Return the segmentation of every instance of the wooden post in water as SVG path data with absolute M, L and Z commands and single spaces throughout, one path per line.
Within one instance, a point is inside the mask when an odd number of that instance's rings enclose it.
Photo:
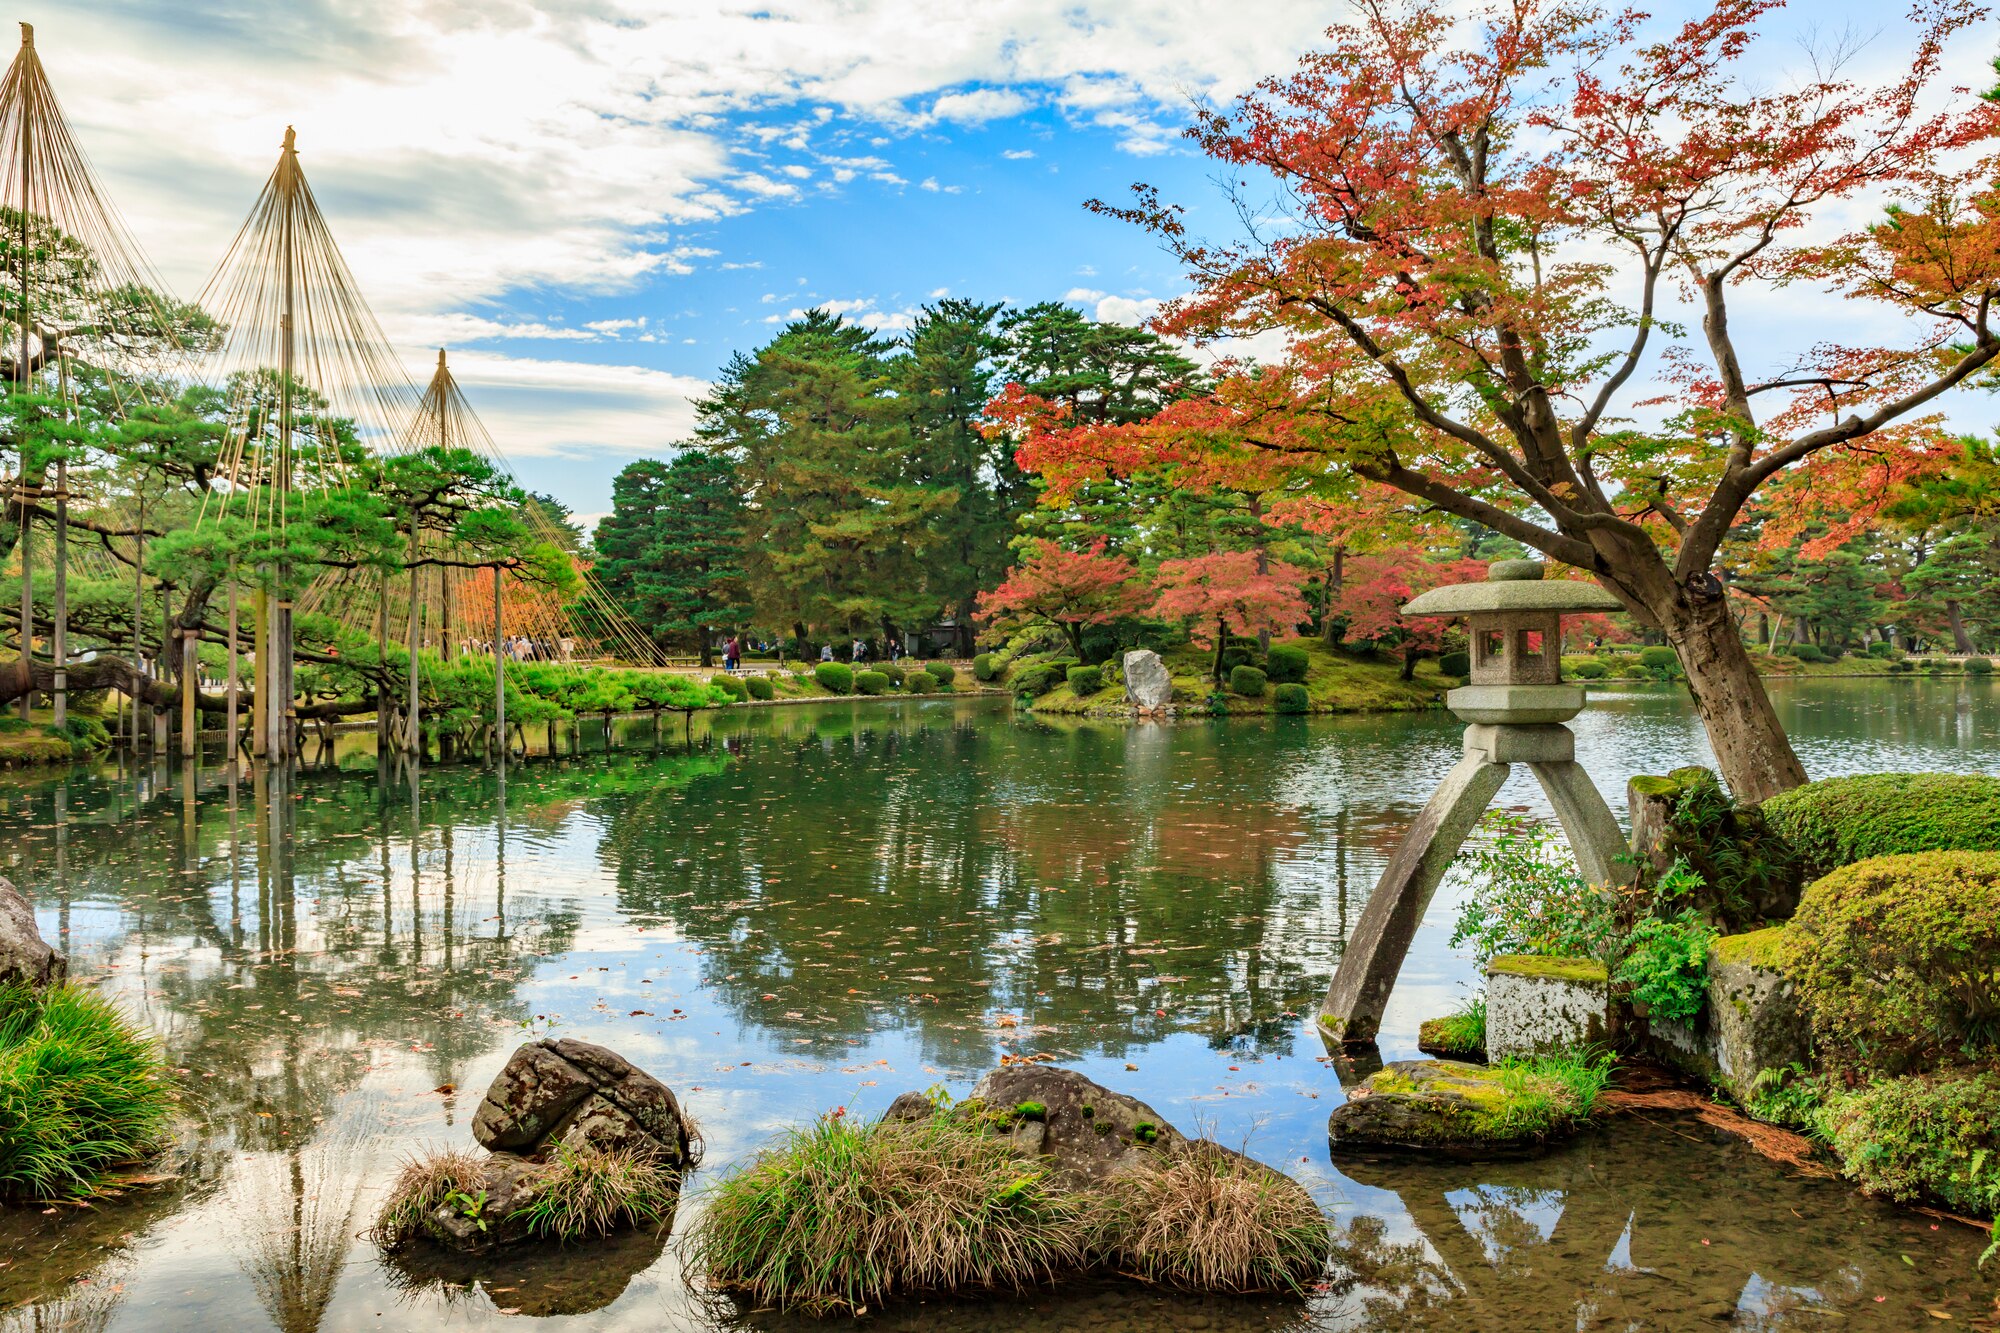
M 253 642 L 252 758 L 261 759 L 267 757 L 268 728 L 267 717 L 271 701 L 269 674 L 269 636 L 268 591 L 260 584 L 255 591 L 252 610 Z
M 405 751 L 414 756 L 420 754 L 421 744 L 419 686 L 419 661 L 421 625 L 420 594 L 422 573 L 416 562 L 418 558 L 417 516 L 413 510 L 409 552 L 410 563 L 409 578 L 408 631 L 409 659 L 406 731 L 404 745 Z
M 20 183 L 18 254 L 22 257 L 19 286 L 20 318 L 16 381 L 18 391 L 26 395 L 30 386 L 31 281 L 30 246 L 31 187 L 30 116 L 26 105 L 22 107 L 19 131 Z M 33 589 L 31 565 L 31 536 L 28 439 L 24 431 L 20 441 L 21 460 L 17 490 L 22 516 L 19 542 L 21 585 L 20 648 L 24 666 L 30 662 L 33 636 Z M 20 697 L 20 716 L 23 721 L 29 720 L 33 693 L 32 687 Z M 33 26 L 22 23 L 22 46 L 33 47 Z
M 143 631 L 143 578 L 145 505 L 142 492 L 138 501 L 134 559 L 135 581 L 133 637 L 132 749 L 136 755 L 140 745 L 140 683 L 144 677 Z
M 198 631 L 182 628 L 181 632 L 181 754 L 184 760 L 192 760 L 198 756 L 198 696 L 199 686 Z

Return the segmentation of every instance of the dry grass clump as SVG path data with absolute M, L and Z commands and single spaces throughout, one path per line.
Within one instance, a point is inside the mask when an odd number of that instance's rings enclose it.
M 409 1159 L 397 1176 L 368 1236 L 386 1251 L 398 1251 L 427 1234 L 426 1221 L 454 1195 L 473 1196 L 484 1189 L 482 1156 L 465 1150 L 440 1150 L 426 1157 Z
M 857 1124 L 835 1114 L 789 1137 L 717 1187 L 689 1244 L 689 1271 L 757 1303 L 815 1314 L 858 1314 L 900 1293 L 1016 1289 L 1043 1282 L 1083 1263 L 1089 1223 L 1080 1200 L 1056 1187 L 1045 1167 L 1020 1157 L 1002 1142 L 942 1114 L 915 1123 Z
M 1189 1291 L 1235 1293 L 1302 1293 L 1324 1270 L 1328 1247 L 1327 1221 L 1318 1206 L 1292 1180 L 1207 1144 L 1194 1144 L 1155 1171 L 1120 1178 L 1116 1193 L 1093 1196 L 1094 1230 L 1108 1262 L 1151 1283 Z
M 678 1196 L 679 1178 L 676 1172 L 634 1152 L 600 1149 L 586 1144 L 573 1148 L 561 1144 L 537 1182 L 534 1199 L 511 1216 L 523 1220 L 531 1236 L 565 1241 L 586 1236 L 602 1236 L 627 1226 L 657 1226 L 671 1219 Z

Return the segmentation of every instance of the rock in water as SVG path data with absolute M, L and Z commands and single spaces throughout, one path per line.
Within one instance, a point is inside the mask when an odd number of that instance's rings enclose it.
M 1080 1183 L 1096 1183 L 1124 1172 L 1147 1169 L 1165 1154 L 1184 1149 L 1189 1141 L 1158 1112 L 1140 1100 L 1111 1090 L 1073 1071 L 1040 1064 L 1007 1065 L 984 1076 L 973 1088 L 970 1099 L 1002 1115 L 1032 1105 L 1040 1111 L 1015 1117 L 1005 1133 L 1026 1156 L 1049 1155 L 1062 1172 Z
M 1128 700 L 1141 712 L 1154 712 L 1165 708 L 1172 698 L 1172 682 L 1160 655 L 1152 650 L 1139 649 L 1126 652 L 1123 658 L 1123 673 Z
M 1514 1154 L 1538 1148 L 1573 1131 L 1579 1118 L 1573 1095 L 1556 1079 L 1529 1074 L 1529 1092 L 1549 1101 L 1544 1114 L 1515 1114 L 1517 1095 L 1508 1090 L 1498 1069 L 1446 1060 L 1395 1061 L 1349 1091 L 1349 1100 L 1330 1115 L 1329 1131 L 1335 1153 L 1387 1149 L 1429 1151 L 1460 1157 Z
M 0 876 L 0 984 L 23 983 L 39 988 L 62 983 L 66 976 L 67 964 L 65 956 L 41 939 L 37 929 L 32 904 L 4 878 Z
M 691 1129 L 671 1090 L 609 1049 L 571 1038 L 538 1040 L 521 1046 L 489 1087 L 476 1112 L 471 1129 L 478 1142 L 491 1151 L 533 1156 L 552 1144 L 587 1144 L 607 1150 L 631 1150 L 682 1166 L 691 1165 Z

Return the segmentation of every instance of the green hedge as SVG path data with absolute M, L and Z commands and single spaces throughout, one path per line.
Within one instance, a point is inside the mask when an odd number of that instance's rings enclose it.
M 1246 665 L 1239 665 L 1230 670 L 1228 680 L 1230 692 L 1241 697 L 1260 698 L 1265 694 L 1267 686 L 1267 675 L 1262 669 Z
M 1064 678 L 1053 664 L 1042 663 L 1025 668 L 1016 674 L 1013 684 L 1018 693 L 1034 697 L 1038 697 L 1049 692 Z
M 928 681 L 930 691 L 939 693 L 952 692 L 955 688 L 955 673 L 948 667 L 938 670 L 944 664 L 935 664 L 928 672 L 922 673 Z
M 892 687 L 899 688 L 904 685 L 907 673 L 901 665 L 893 663 L 886 663 L 875 669 L 887 678 Z
M 1463 678 L 1470 674 L 1470 654 L 1463 651 L 1444 652 L 1438 659 L 1440 670 L 1444 675 Z
M 1817 664 L 1828 661 L 1826 653 L 1816 645 L 1809 643 L 1801 643 L 1792 648 L 1791 655 L 1801 662 Z
M 931 675 L 948 687 L 956 680 L 956 670 L 951 664 L 944 662 L 933 662 L 926 668 Z
M 855 679 L 854 673 L 850 665 L 839 663 L 820 663 L 814 667 L 814 678 L 824 688 L 836 694 L 847 694 L 853 691 Z
M 760 675 L 746 678 L 744 683 L 750 697 L 762 701 L 768 701 L 774 698 L 775 691 L 773 683 L 768 676 Z
M 1807 888 L 1778 948 L 1780 967 L 1793 979 L 1811 1023 L 1821 1059 L 1837 1067 L 1902 1072 L 1961 1056 L 1990 1059 L 2000 1052 L 2000 852 L 1944 851 L 1874 858 L 1834 871 Z
M 746 681 L 741 677 L 725 673 L 711 677 L 708 683 L 727 692 L 739 702 L 746 700 L 751 696 Z
M 1080 666 L 1071 668 L 1067 671 L 1067 681 L 1073 694 L 1080 697 L 1097 694 L 1103 687 L 1102 671 L 1096 666 Z
M 877 696 L 887 693 L 891 687 L 889 677 L 879 670 L 864 670 L 854 675 L 853 685 L 857 693 L 869 696 Z
M 1807 880 L 1868 857 L 1942 850 L 2000 850 L 2000 778 L 1981 775 L 1906 773 L 1849 776 L 1813 782 L 1771 798 L 1761 805 L 1766 819 L 1798 852 Z
M 1871 1191 L 1906 1203 L 1933 1200 L 1960 1213 L 1987 1218 L 2000 1211 L 2000 1072 L 1989 1069 L 1883 1080 L 1834 1101 L 1825 1114 L 1826 1130 L 1849 1176 Z
M 1274 710 L 1282 714 L 1303 714 L 1310 711 L 1311 703 L 1310 695 L 1305 685 L 1291 682 L 1276 685 L 1274 693 Z
M 1595 658 L 1586 658 L 1576 663 L 1568 669 L 1568 674 L 1578 679 L 1596 680 L 1605 678 L 1609 672 L 1609 666 L 1604 662 Z
M 1966 673 L 1974 675 L 1985 676 L 1993 673 L 1994 665 L 1990 659 L 1983 657 L 1971 657 L 1964 662 L 1963 668 Z
M 994 654 L 989 652 L 978 654 L 973 660 L 973 671 L 976 679 L 982 682 L 989 682 L 995 679 L 1000 669 Z
M 1310 665 L 1310 655 L 1305 648 L 1293 645 L 1280 645 L 1271 647 L 1267 655 L 1266 666 L 1267 676 L 1272 684 L 1302 683 L 1306 681 Z

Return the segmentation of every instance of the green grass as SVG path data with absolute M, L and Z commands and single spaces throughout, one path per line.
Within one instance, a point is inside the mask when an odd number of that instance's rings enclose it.
M 1607 1053 L 1582 1051 L 1550 1056 L 1506 1058 L 1494 1066 L 1504 1099 L 1492 1114 L 1495 1129 L 1504 1134 L 1541 1135 L 1575 1121 L 1588 1118 L 1609 1078 L 1614 1057 Z
M 532 1236 L 563 1241 L 607 1234 L 627 1226 L 659 1226 L 671 1219 L 678 1197 L 679 1175 L 673 1170 L 632 1152 L 609 1151 L 585 1145 L 574 1149 L 561 1144 L 538 1185 L 534 1200 L 513 1215 L 523 1220 Z
M 818 1315 L 859 1314 L 899 1295 L 931 1291 L 1012 1290 L 1046 1281 L 1083 1260 L 1089 1222 L 1077 1201 L 1054 1184 L 1046 1168 L 1016 1155 L 1005 1143 L 940 1113 L 920 1122 L 860 1124 L 835 1114 L 798 1131 L 717 1186 L 689 1243 L 689 1264 L 718 1288 L 738 1293 L 754 1303 Z
M 1420 1031 L 1420 1048 L 1454 1055 L 1465 1054 L 1483 1056 L 1485 1052 L 1487 1008 L 1485 995 L 1481 993 L 1470 997 L 1460 1008 L 1451 1014 L 1423 1022 Z
M 90 1195 L 104 1169 L 148 1155 L 163 1143 L 176 1096 L 155 1041 L 131 1023 L 108 1000 L 86 989 L 64 985 L 41 992 L 20 985 L 0 987 L 0 1195 L 29 1200 Z

